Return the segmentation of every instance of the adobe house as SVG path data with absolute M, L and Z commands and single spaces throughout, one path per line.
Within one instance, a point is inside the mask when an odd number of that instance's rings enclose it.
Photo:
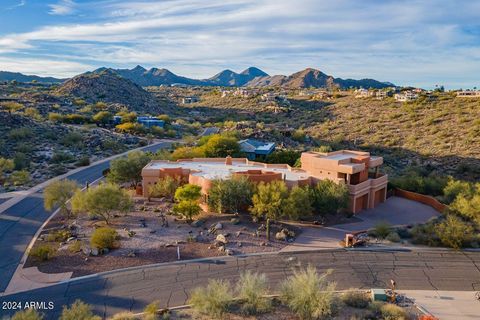
M 329 153 L 308 152 L 302 153 L 301 159 L 302 163 L 301 169 L 292 167 L 286 164 L 268 164 L 251 161 L 245 158 L 196 158 L 173 161 L 155 160 L 146 165 L 142 171 L 142 183 L 143 195 L 147 198 L 149 188 L 160 179 L 169 176 L 179 178 L 186 182 L 201 186 L 203 196 L 207 196 L 213 180 L 220 179 L 228 179 L 234 176 L 244 176 L 252 182 L 269 182 L 277 180 L 283 180 L 289 188 L 296 186 L 314 185 L 318 180 L 329 179 L 337 183 L 346 183 L 350 196 L 349 210 L 355 214 L 362 210 L 375 207 L 379 202 L 384 202 L 386 198 L 387 176 L 378 172 L 378 168 L 383 162 L 383 158 L 370 156 L 368 152 L 360 152 L 344 150 Z

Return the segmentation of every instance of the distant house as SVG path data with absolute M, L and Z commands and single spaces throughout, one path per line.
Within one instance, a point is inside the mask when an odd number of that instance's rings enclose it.
M 393 92 L 390 90 L 379 90 L 375 92 L 375 96 L 377 100 L 381 100 L 391 96 L 393 95 Z
M 165 120 L 161 120 L 155 117 L 145 116 L 140 116 L 142 117 L 137 117 L 137 122 L 143 125 L 147 128 L 152 128 L 150 127 L 156 126 L 162 128 L 163 128 L 165 124 Z
M 275 150 L 275 143 L 268 143 L 252 139 L 247 139 L 239 141 L 240 148 L 242 152 L 244 152 L 249 160 L 254 160 L 260 158 L 264 158 L 270 154 Z
M 148 128 L 155 126 L 162 128 L 164 127 L 165 123 L 166 122 L 155 117 L 147 116 L 140 116 L 138 117 L 137 118 L 137 123 L 139 123 Z M 114 125 L 117 125 L 122 123 L 122 117 L 120 116 L 115 116 L 114 115 L 113 120 Z
M 234 95 L 232 96 L 247 98 L 253 97 L 259 94 L 258 90 L 254 89 L 241 88 L 237 88 L 232 94 Z
M 480 98 L 480 91 L 478 90 L 465 90 L 461 91 L 458 91 L 457 93 L 457 97 L 466 98 Z
M 406 91 L 404 92 L 395 94 L 394 97 L 396 101 L 403 102 L 413 101 L 417 99 L 418 98 L 418 94 L 412 91 Z
M 185 97 L 182 99 L 182 103 L 185 104 L 195 103 L 199 101 L 199 98 L 195 96 L 187 96 L 189 97 Z
M 361 88 L 354 91 L 355 94 L 355 98 L 366 98 L 371 97 L 375 95 L 375 91 L 371 91 L 366 89 Z

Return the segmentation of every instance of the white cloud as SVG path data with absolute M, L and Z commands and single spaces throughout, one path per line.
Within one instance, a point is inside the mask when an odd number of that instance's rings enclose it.
M 49 5 L 50 9 L 49 14 L 54 15 L 69 15 L 75 12 L 75 9 L 77 5 L 73 0 L 61 0 L 61 1 L 55 4 L 51 4 Z
M 9 7 L 5 8 L 5 10 L 12 10 L 17 8 L 22 7 L 26 5 L 26 0 L 22 0 L 20 1 L 16 4 Z
M 250 65 L 257 65 L 272 73 L 290 73 L 308 66 L 319 68 L 335 76 L 350 77 L 373 77 L 405 84 L 417 81 L 427 84 L 434 77 L 452 78 L 467 70 L 480 71 L 478 34 L 480 29 L 477 13 L 480 9 L 480 3 L 468 1 L 459 6 L 458 1 L 446 0 L 440 5 L 434 1 L 370 1 L 339 0 L 332 2 L 309 0 L 300 1 L 278 0 L 238 0 L 114 1 L 99 1 L 81 5 L 65 0 L 51 6 L 57 14 L 67 14 L 94 6 L 88 23 L 53 25 L 47 25 L 28 32 L 0 36 L 0 55 L 9 52 L 20 52 L 25 56 L 47 58 L 54 53 L 69 61 L 87 61 L 100 65 L 128 67 L 137 64 L 172 68 L 188 76 L 207 77 L 223 68 L 241 69 Z
M 82 63 L 74 61 L 51 59 L 43 59 L 23 58 L 21 57 L 13 59 L 8 57 L 0 57 L 0 69 L 3 71 L 20 72 L 26 74 L 32 74 L 44 76 L 49 76 L 62 78 L 69 77 L 80 72 L 83 72 L 94 69 L 92 65 Z

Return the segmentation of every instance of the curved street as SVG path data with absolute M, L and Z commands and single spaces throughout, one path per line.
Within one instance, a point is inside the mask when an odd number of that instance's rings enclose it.
M 226 279 L 235 282 L 241 272 L 248 270 L 255 272 L 265 273 L 273 290 L 298 266 L 315 265 L 320 272 L 330 269 L 334 270 L 332 280 L 336 281 L 338 289 L 359 288 L 388 288 L 391 278 L 396 281 L 398 290 L 432 290 L 469 291 L 480 290 L 480 252 L 471 252 L 436 249 L 412 251 L 379 251 L 338 249 L 312 252 L 285 253 L 230 257 L 138 267 L 79 278 L 48 287 L 1 297 L 1 301 L 17 301 L 54 302 L 54 310 L 42 310 L 51 320 L 57 316 L 63 305 L 72 303 L 76 299 L 80 299 L 94 306 L 95 312 L 100 315 L 107 316 L 126 309 L 138 313 L 149 303 L 158 299 L 162 306 L 176 306 L 185 304 L 192 289 L 207 283 L 209 279 Z
M 4 202 L 0 204 L 0 257 L 3 257 L 0 261 L 0 292 L 4 292 L 23 256 L 27 247 L 37 231 L 51 214 L 44 209 L 42 192 L 50 180 L 25 192 L 25 196 L 18 196 L 22 199 L 0 199 Z M 90 183 L 102 177 L 102 172 L 109 167 L 110 160 L 122 156 L 122 154 L 108 158 L 110 159 L 106 161 L 102 160 L 97 163 L 81 169 L 74 170 L 74 173 L 67 173 L 64 177 L 74 180 L 83 186 L 88 182 Z M 139 149 L 145 151 L 156 151 L 162 148 L 168 147 L 172 143 L 163 141 Z

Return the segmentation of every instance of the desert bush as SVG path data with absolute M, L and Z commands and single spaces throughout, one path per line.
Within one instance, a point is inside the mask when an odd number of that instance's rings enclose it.
M 74 253 L 81 252 L 82 242 L 78 240 L 75 240 L 70 243 L 68 247 L 69 252 Z
M 209 190 L 208 205 L 211 210 L 220 213 L 237 213 L 251 205 L 254 187 L 250 181 L 244 177 L 236 177 L 236 178 L 225 180 L 218 179 L 213 181 L 210 189 Z
M 321 275 L 319 275 L 313 266 L 308 266 L 305 270 L 294 271 L 294 275 L 289 277 L 282 283 L 281 290 L 281 300 L 298 316 L 302 319 L 306 320 L 317 319 L 322 317 L 331 316 L 336 312 L 336 299 L 334 291 L 336 286 L 335 282 L 328 282 L 327 277 L 331 274 L 331 270 Z
M 88 156 L 84 156 L 79 159 L 79 160 L 75 162 L 75 166 L 80 167 L 86 166 L 90 165 L 90 158 Z
M 101 317 L 94 315 L 91 306 L 85 303 L 80 300 L 75 300 L 73 304 L 69 308 L 68 306 L 64 306 L 59 320 L 101 320 Z
M 62 180 L 58 180 L 51 183 L 45 188 L 44 193 L 44 206 L 46 210 L 50 211 L 54 209 L 55 207 L 59 207 L 61 213 L 66 219 L 70 218 L 71 214 L 68 204 L 69 199 L 79 190 L 79 185 L 74 181 L 66 179 Z
M 406 190 L 423 194 L 434 196 L 438 196 L 443 195 L 443 191 L 449 181 L 449 177 L 432 174 L 433 175 L 423 175 L 424 173 L 411 170 L 404 175 L 391 180 L 391 183 L 396 187 Z
M 405 310 L 398 306 L 394 304 L 388 303 L 381 305 L 380 312 L 384 320 L 403 320 L 407 319 L 407 314 Z
M 425 224 L 419 225 L 415 225 L 410 231 L 412 238 L 412 244 L 421 244 L 431 246 L 437 246 L 441 243 L 435 231 L 435 222 L 428 222 Z
M 388 236 L 391 231 L 391 225 L 386 222 L 379 222 L 374 226 L 373 231 L 373 233 L 377 238 L 384 239 Z
M 189 302 L 192 306 L 195 312 L 215 318 L 221 318 L 223 314 L 227 311 L 229 306 L 232 301 L 233 297 L 232 297 L 230 284 L 226 281 L 222 280 L 210 280 L 208 284 L 205 288 L 198 288 L 193 291 Z
M 174 178 L 169 176 L 166 177 L 158 180 L 156 184 L 152 185 L 149 189 L 149 197 L 155 198 L 159 198 L 164 197 L 172 200 L 178 187 L 180 187 L 182 183 L 179 178 Z
M 19 128 L 15 128 L 10 130 L 8 134 L 8 138 L 12 140 L 23 140 L 29 138 L 33 136 L 33 130 L 27 127 L 21 127 Z
M 117 238 L 118 238 L 118 233 L 114 229 L 107 227 L 100 227 L 102 228 L 97 228 L 92 234 L 90 239 L 90 243 L 92 247 L 99 249 L 112 249 L 115 247 Z
M 313 207 L 316 213 L 321 215 L 325 215 L 331 213 L 336 213 L 340 210 L 344 209 L 348 206 L 349 196 L 348 189 L 345 184 L 338 184 L 330 180 L 326 179 L 318 182 L 315 187 L 312 188 L 312 193 Z
M 82 134 L 77 132 L 68 132 L 60 141 L 60 143 L 65 146 L 74 147 L 78 147 L 82 145 L 83 144 L 83 140 L 84 138 Z
M 365 308 L 369 305 L 370 301 L 370 299 L 366 293 L 365 292 L 352 289 L 350 289 L 350 290 L 342 294 L 341 298 L 344 303 L 349 306 L 356 308 Z
M 43 320 L 44 318 L 44 316 L 34 309 L 27 309 L 25 310 L 19 311 L 14 314 L 11 319 L 12 320 Z
M 452 214 L 448 214 L 445 220 L 439 223 L 435 227 L 435 232 L 440 240 L 442 244 L 455 249 L 461 249 L 467 241 L 472 238 L 474 229 L 460 218 L 457 217 Z
M 140 318 L 136 316 L 131 312 L 121 312 L 116 314 L 110 318 L 108 319 L 111 320 L 139 320 Z
M 396 243 L 401 241 L 400 235 L 396 232 L 392 231 L 394 232 L 391 232 L 387 235 L 386 240 L 391 241 L 389 242 L 394 242 Z
M 30 175 L 28 171 L 24 170 L 19 170 L 21 171 L 15 171 L 10 175 L 9 179 L 11 184 L 15 186 L 19 186 L 27 184 L 30 180 Z
M 248 271 L 241 275 L 236 289 L 238 293 L 238 298 L 240 298 L 242 302 L 242 306 L 241 308 L 244 313 L 248 315 L 252 315 L 268 311 L 271 305 L 270 300 L 264 297 L 268 292 L 268 286 L 267 279 L 265 274 L 252 273 Z
M 51 232 L 50 232 L 46 238 L 47 241 L 55 242 L 59 242 L 66 241 L 72 235 L 70 231 L 65 229 L 63 230 L 59 230 Z
M 158 301 L 154 301 L 146 306 L 144 309 L 144 313 L 143 320 L 155 320 L 160 319 L 159 312 L 160 306 L 160 302 Z M 168 318 L 167 314 L 164 314 L 162 318 L 163 319 Z
M 46 261 L 54 257 L 56 251 L 55 250 L 52 246 L 48 245 L 41 245 L 31 249 L 30 254 L 32 256 L 38 260 L 41 261 Z
M 15 170 L 22 170 L 26 168 L 30 167 L 30 159 L 25 153 L 21 152 L 16 152 L 13 158 L 14 166 Z

